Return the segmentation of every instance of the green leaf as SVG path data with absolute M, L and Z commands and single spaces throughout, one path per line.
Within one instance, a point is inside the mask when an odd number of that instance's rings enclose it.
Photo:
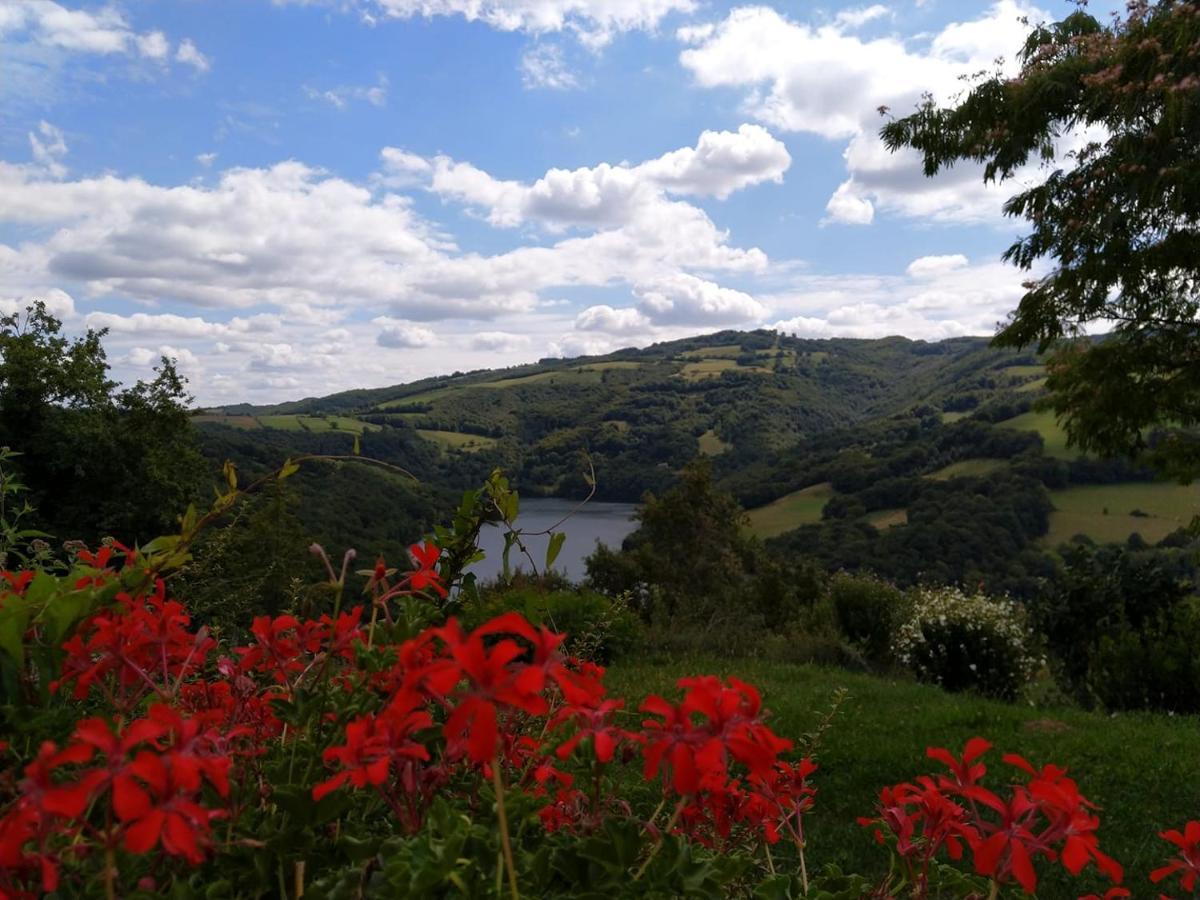
M 222 472 L 230 491 L 236 491 L 238 484 L 236 464 L 230 460 L 226 460 L 223 465 Z
M 563 532 L 556 532 L 551 534 L 547 549 L 545 566 L 547 570 L 551 568 L 559 555 L 566 539 L 566 534 Z
M 361 451 L 360 436 L 356 433 L 353 438 L 352 451 L 352 455 L 360 455 Z
M 280 469 L 277 478 L 281 481 L 289 477 L 299 471 L 300 466 L 289 458 L 284 463 Z
M 5 597 L 0 605 L 0 648 L 14 660 L 18 666 L 23 665 L 25 655 L 24 638 L 31 612 L 31 606 L 27 598 L 13 594 Z

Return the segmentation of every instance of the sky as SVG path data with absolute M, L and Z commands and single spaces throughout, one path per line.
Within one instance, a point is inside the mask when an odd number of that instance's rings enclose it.
M 553 357 L 598 353 L 727 328 L 769 327 L 805 337 L 902 335 L 926 339 L 992 332 L 1021 297 L 1024 274 L 999 260 L 1023 225 L 1001 215 L 1003 199 L 1039 175 L 1032 167 L 1005 184 L 986 187 L 971 164 L 926 180 L 914 153 L 889 153 L 878 138 L 882 107 L 903 115 L 926 93 L 949 102 L 972 72 L 1008 68 L 1031 23 L 1060 18 L 1073 8 L 1063 1 L 899 0 L 887 3 L 749 5 L 701 0 L 135 0 L 106 4 L 0 0 L 0 312 L 10 314 L 41 298 L 72 333 L 102 327 L 114 375 L 125 382 L 151 377 L 161 355 L 176 358 L 198 403 L 272 402 Z

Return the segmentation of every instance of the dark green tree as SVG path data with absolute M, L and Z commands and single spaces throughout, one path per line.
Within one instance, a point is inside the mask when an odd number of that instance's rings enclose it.
M 198 496 L 207 469 L 197 447 L 187 408 L 186 384 L 171 360 L 163 358 L 154 378 L 120 390 L 110 376 L 102 341 L 105 331 L 88 330 L 82 337 L 67 338 L 61 324 L 39 301 L 22 312 L 0 318 L 0 444 L 22 453 L 18 461 L 41 527 L 62 539 L 94 540 L 109 534 L 126 541 L 146 540 L 171 530 L 179 514 Z
M 1027 271 L 1046 259 L 1050 270 L 1026 283 L 1026 293 L 995 341 L 1002 346 L 1056 349 L 1049 363 L 1051 402 L 1075 447 L 1104 454 L 1144 455 L 1168 473 L 1187 480 L 1200 472 L 1200 324 L 1200 4 L 1195 0 L 1130 3 L 1127 14 L 1104 24 L 1081 8 L 1057 23 L 1035 26 L 1019 54 L 1019 71 L 981 78 L 953 106 L 941 107 L 928 97 L 914 113 L 884 126 L 882 136 L 889 149 L 914 148 L 922 154 L 928 177 L 964 159 L 982 164 L 984 181 L 1001 183 L 1040 159 L 1047 177 L 1007 200 L 1005 213 L 1028 220 L 1032 230 L 1009 248 L 1004 257 Z M 1061 152 L 1062 138 L 1071 132 L 1096 136 L 1073 152 Z M 1085 338 L 1089 326 L 1112 328 L 1102 341 Z

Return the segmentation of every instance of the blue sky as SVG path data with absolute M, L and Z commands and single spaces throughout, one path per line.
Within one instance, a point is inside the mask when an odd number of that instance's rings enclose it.
M 925 90 L 946 99 L 962 88 L 959 77 L 1014 55 L 1028 24 L 1066 14 L 1064 2 L 904 0 L 888 3 L 750 5 L 677 0 L 137 0 L 111 4 L 0 0 L 0 311 L 44 297 L 73 330 L 107 326 L 109 353 L 119 378 L 146 377 L 161 354 L 177 357 L 200 403 L 261 402 L 406 381 L 432 374 L 607 350 L 729 327 L 775 327 L 804 336 L 944 336 L 989 333 L 1020 296 L 1021 275 L 998 261 L 1019 227 L 998 213 L 1010 185 L 986 189 L 971 166 L 926 181 L 910 154 L 889 155 L 878 142 L 879 105 L 905 112 Z

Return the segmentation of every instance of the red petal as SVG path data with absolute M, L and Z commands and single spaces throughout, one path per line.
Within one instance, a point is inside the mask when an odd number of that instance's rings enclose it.
M 113 781 L 113 807 L 119 819 L 124 822 L 139 818 L 145 815 L 151 807 L 150 797 L 129 774 L 120 774 Z
M 164 825 L 165 815 L 161 810 L 152 810 L 146 816 L 130 825 L 125 831 L 124 844 L 127 851 L 134 853 L 146 853 L 157 844 Z

